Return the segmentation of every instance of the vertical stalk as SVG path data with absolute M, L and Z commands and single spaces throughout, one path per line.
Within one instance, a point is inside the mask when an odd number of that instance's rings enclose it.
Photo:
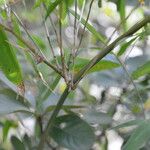
M 50 132 L 51 131 L 54 124 L 54 122 L 63 104 L 65 100 L 69 94 L 70 92 L 68 86 L 64 91 L 57 104 L 55 109 L 52 114 L 49 120 L 48 121 L 47 125 L 41 137 L 40 143 L 39 144 L 37 148 L 37 150 L 42 150 L 43 148 L 47 137 Z

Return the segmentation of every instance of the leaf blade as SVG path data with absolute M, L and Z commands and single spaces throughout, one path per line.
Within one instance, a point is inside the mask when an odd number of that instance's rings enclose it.
M 91 148 L 94 142 L 95 138 L 92 128 L 84 121 L 77 116 L 73 114 L 69 114 L 71 115 L 65 115 L 57 118 L 55 123 L 55 127 L 53 129 L 51 133 L 51 135 L 56 142 L 60 145 L 61 145 L 72 150 L 77 150 L 79 149 L 86 150 Z M 67 125 L 63 128 L 60 127 L 62 123 L 64 123 Z
M 150 128 L 149 123 L 150 125 L 150 120 L 145 120 L 142 124 L 141 123 L 137 129 L 136 127 L 136 129 L 128 140 L 126 144 L 123 146 L 122 150 L 134 150 L 132 149 L 136 150 L 139 150 L 150 137 Z
M 106 39 L 105 36 L 97 32 L 95 28 L 87 22 L 87 24 L 85 20 L 86 19 L 81 18 L 81 22 L 84 26 L 86 23 L 86 28 L 98 39 L 103 43 L 105 44 Z M 75 18 L 75 12 L 72 10 L 70 10 L 70 12 Z M 76 16 L 79 21 L 80 16 L 78 13 Z
M 133 70 L 132 75 L 133 79 L 138 79 L 138 78 L 147 74 L 150 73 L 150 66 L 149 68 L 150 64 L 150 61 L 147 62 L 143 65 L 138 68 L 134 71 Z
M 8 41 L 9 41 L 5 32 L 1 27 L 0 30 L 0 67 L 7 78 L 12 82 L 17 85 L 22 85 L 23 81 L 21 70 L 16 56 L 14 51 L 13 50 L 13 49 L 9 43 Z

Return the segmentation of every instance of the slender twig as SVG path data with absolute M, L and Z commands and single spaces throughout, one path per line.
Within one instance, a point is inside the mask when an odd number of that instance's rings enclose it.
M 113 32 L 110 36 L 105 44 L 105 46 L 110 42 L 113 36 L 116 32 L 121 26 L 123 23 L 124 22 L 127 20 L 138 7 L 140 5 L 138 5 L 133 8 L 125 19 L 122 19 L 124 20 L 120 22 L 120 23 Z
M 48 16 L 50 17 L 48 17 L 53 29 L 56 36 L 57 43 L 59 46 L 59 37 L 55 26 L 52 18 L 51 19 L 51 15 Z M 47 11 L 47 8 L 44 2 L 43 1 L 43 5 L 46 11 Z
M 142 111 L 144 117 L 146 120 L 145 116 L 146 117 L 144 109 L 143 101 L 141 96 L 135 83 L 134 82 L 127 69 L 126 66 L 118 56 L 113 53 L 113 54 L 119 62 L 126 73 L 135 90 L 136 93 L 141 103 Z
M 26 46 L 34 56 L 36 59 L 40 59 L 42 63 L 43 62 L 44 63 L 51 68 L 56 72 L 62 76 L 63 77 L 64 77 L 62 73 L 53 65 L 50 63 L 37 53 L 35 48 L 28 42 L 19 35 L 14 32 L 13 30 L 6 26 L 1 23 L 0 22 L 0 27 L 1 27 L 5 30 L 11 33 L 12 34 L 20 41 L 25 45 L 26 45 Z
M 91 0 L 91 3 L 90 4 L 88 13 L 85 23 L 81 36 L 78 46 L 76 50 L 76 55 L 82 43 L 83 38 L 86 27 L 87 24 L 89 19 L 92 7 L 94 0 Z
M 35 46 L 38 51 L 42 54 L 42 58 L 43 56 L 46 60 L 46 58 L 43 53 L 39 46 L 38 46 L 34 40 L 29 32 L 24 25 L 20 18 L 17 14 L 18 13 L 14 12 L 11 8 L 11 11 L 14 15 L 18 21 L 20 25 L 21 25 L 28 36 Z
M 90 4 L 88 13 L 85 23 L 81 36 L 79 43 L 76 49 L 76 45 L 70 54 L 70 57 L 68 61 L 68 67 L 69 69 L 71 63 L 73 65 L 72 69 L 73 68 L 72 70 L 71 77 L 71 88 L 73 88 L 73 84 L 74 72 L 74 67 L 75 59 L 77 55 L 79 49 L 82 43 L 83 38 L 85 31 L 87 23 L 89 19 L 92 7 L 94 0 L 92 0 Z M 75 17 L 74 28 L 76 27 L 76 23 L 75 25 L 76 22 L 77 14 L 77 9 L 75 5 Z M 75 34 L 75 29 L 74 30 L 74 34 Z M 74 35 L 74 39 L 76 36 Z
M 83 3 L 81 11 L 81 13 L 80 17 L 78 21 L 77 28 L 76 36 L 77 36 L 79 31 L 80 25 L 83 15 L 83 14 L 85 7 L 86 0 L 84 0 Z
M 50 36 L 46 22 L 44 22 L 44 26 L 47 38 L 49 45 L 51 49 L 52 54 L 56 65 L 59 71 L 60 68 L 57 58 L 54 51 L 53 47 L 51 43 Z
M 96 64 L 104 57 L 116 47 L 119 42 L 124 39 L 131 36 L 140 29 L 148 23 L 150 22 L 150 16 L 147 16 L 146 18 L 141 21 L 137 23 L 133 26 L 126 32 L 120 36 L 113 42 L 106 47 L 97 55 L 84 67 L 77 73 L 74 79 L 74 83 L 77 84 L 86 74 L 89 70 L 90 69 Z
M 131 48 L 128 53 L 128 55 L 127 53 L 124 59 L 125 64 L 130 54 L 134 48 L 136 44 L 137 40 L 138 42 L 138 37 L 135 42 L 133 44 Z
M 77 22 L 77 16 L 76 18 L 77 14 L 77 0 L 75 0 L 75 12 L 74 25 L 74 48 L 76 45 L 76 36 Z
M 63 43 L 62 38 L 62 21 L 61 23 L 62 15 L 62 8 L 63 10 L 62 6 L 63 7 L 61 3 L 59 10 L 59 41 L 60 53 L 62 66 L 62 70 L 64 77 L 64 81 L 65 79 L 66 84 L 68 84 L 67 71 L 65 62 L 63 46 L 62 43 L 63 45 L 62 41 Z
M 74 45 L 71 52 L 70 51 L 70 55 L 69 59 L 68 64 L 72 63 L 72 67 L 73 65 L 72 69 L 69 68 L 69 64 L 68 67 L 70 78 L 69 80 L 71 80 L 70 85 L 71 88 L 73 85 L 73 80 L 74 72 L 73 74 L 74 70 L 75 56 L 76 42 L 77 36 L 76 31 L 77 33 L 77 16 L 76 18 L 77 14 L 77 0 L 75 0 L 75 10 L 74 25 L 74 44 L 73 42 Z M 72 62 L 70 62 L 71 60 L 72 58 Z
M 85 73 L 101 60 L 104 57 L 114 49 L 114 48 L 120 40 L 122 40 L 127 37 L 130 36 L 136 32 L 148 23 L 150 23 L 150 16 L 147 16 L 147 17 L 138 23 L 137 23 L 128 30 L 127 32 L 120 36 L 113 42 L 105 48 L 97 55 L 82 69 L 78 72 L 74 79 L 74 83 L 75 85 L 79 83 L 82 78 L 84 77 Z M 44 131 L 42 136 L 41 137 L 40 142 L 38 146 L 37 150 L 42 150 L 44 146 L 44 144 L 46 140 L 48 135 L 52 129 L 55 120 L 58 114 L 61 109 L 64 102 L 70 92 L 68 87 L 67 87 L 60 98 L 56 106 L 56 107 L 51 116 Z
M 90 15 L 92 7 L 94 0 L 92 0 L 90 4 L 88 13 L 84 26 L 83 31 L 82 31 L 80 40 L 78 45 L 77 48 L 76 48 L 74 53 L 76 54 L 72 54 L 71 52 L 68 62 L 68 69 L 69 67 L 72 63 L 72 60 L 74 60 L 80 47 L 82 43 L 83 37 L 85 32 L 86 26 L 88 22 Z M 75 11 L 75 16 L 76 14 L 75 18 L 77 18 L 77 14 Z
M 65 100 L 70 92 L 68 87 L 67 87 L 60 98 L 51 116 L 44 131 L 42 136 L 41 137 L 40 143 L 39 144 L 37 148 L 37 150 L 42 150 L 44 146 L 44 144 L 46 140 L 47 136 L 50 132 L 52 128 L 52 127 L 54 124 L 55 119 L 59 112 Z

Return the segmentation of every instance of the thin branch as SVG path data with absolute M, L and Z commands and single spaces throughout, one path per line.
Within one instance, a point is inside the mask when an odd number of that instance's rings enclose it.
M 74 72 L 74 68 L 75 58 L 80 47 L 82 43 L 83 38 L 85 31 L 87 23 L 89 19 L 92 7 L 94 0 L 92 0 L 90 4 L 88 13 L 85 23 L 81 36 L 79 43 L 76 49 L 75 42 L 74 43 L 74 49 L 72 49 L 72 53 L 71 51 L 70 56 L 68 62 L 68 70 L 69 68 L 71 63 L 73 65 L 72 69 L 71 78 L 71 88 L 73 88 L 73 84 Z M 75 16 L 74 29 L 75 27 L 76 29 L 76 25 L 75 22 L 76 24 L 77 12 L 77 6 L 76 5 L 78 4 L 75 4 Z M 76 36 L 75 35 L 75 30 L 75 28 L 74 30 L 74 41 Z
M 148 17 L 147 15 L 147 17 L 138 23 L 137 23 L 133 26 L 125 33 L 119 37 L 112 43 L 105 48 L 97 55 L 82 69 L 78 72 L 74 79 L 74 83 L 75 85 L 79 83 L 82 78 L 83 78 L 87 71 L 93 67 L 96 64 L 104 57 L 109 53 L 110 53 L 120 40 L 122 40 L 127 37 L 130 36 L 136 32 L 148 23 L 150 23 L 150 16 Z M 44 144 L 46 140 L 48 135 L 52 129 L 55 120 L 58 114 L 61 109 L 63 104 L 65 101 L 65 100 L 71 91 L 70 92 L 68 87 L 67 87 L 60 98 L 56 106 L 56 107 L 51 116 L 44 131 L 42 136 L 41 137 L 37 150 L 42 150 L 44 146 Z
M 110 42 L 112 38 L 116 31 L 120 28 L 123 23 L 124 22 L 130 17 L 133 12 L 137 9 L 139 5 L 136 6 L 132 9 L 128 15 L 116 28 L 110 36 L 105 44 L 105 46 Z
M 127 69 L 125 65 L 119 57 L 113 53 L 113 54 L 117 59 L 126 73 L 128 77 L 134 88 L 137 95 L 138 96 L 141 103 L 142 111 L 144 118 L 146 118 L 145 112 L 144 111 L 144 107 L 142 98 L 138 90 L 138 89 L 135 84 Z
M 48 16 L 50 17 L 48 17 L 52 26 L 53 29 L 56 36 L 56 39 L 59 46 L 59 38 L 56 28 L 50 15 Z M 43 1 L 43 5 L 46 11 L 47 11 L 47 8 L 44 2 Z
M 48 135 L 49 134 L 51 130 L 53 125 L 54 125 L 54 120 L 55 122 L 56 117 L 58 114 L 63 104 L 69 93 L 70 93 L 69 88 L 66 88 L 59 100 L 50 118 L 48 121 L 47 125 L 41 137 L 40 142 L 37 148 L 37 150 L 42 150 L 43 148 Z
M 68 84 L 67 73 L 66 64 L 65 63 L 64 52 L 62 42 L 62 21 L 61 23 L 62 15 L 62 8 L 63 10 L 62 6 L 63 7 L 61 3 L 59 10 L 59 44 L 60 50 L 61 60 L 62 66 L 62 70 L 64 77 L 64 81 L 65 79 L 66 84 Z
M 82 6 L 80 18 L 79 18 L 77 26 L 77 30 L 76 37 L 78 34 L 80 25 L 83 15 L 84 10 L 85 8 L 86 0 L 83 0 L 83 5 Z
M 76 18 L 77 14 L 77 0 L 75 0 L 75 12 L 74 25 L 74 48 L 76 45 L 76 37 L 77 23 L 77 16 Z
M 33 46 L 20 36 L 13 31 L 13 30 L 6 26 L 1 23 L 0 22 L 0 27 L 1 27 L 5 30 L 11 33 L 12 34 L 25 45 L 26 45 L 26 46 L 34 56 L 36 59 L 36 60 L 38 59 L 42 60 L 40 61 L 44 63 L 51 68 L 56 72 L 62 76 L 63 77 L 64 77 L 62 73 L 53 65 L 46 60 L 36 52 L 36 50 Z
M 43 56 L 46 60 L 46 58 L 43 53 L 39 46 L 38 46 L 34 40 L 29 32 L 24 25 L 20 18 L 16 13 L 17 12 L 14 12 L 11 8 L 11 11 L 14 15 L 18 21 L 19 23 L 23 28 L 28 36 L 35 46 L 37 50 L 40 50 L 38 51 L 42 54 L 42 58 Z
M 81 36 L 79 43 L 79 44 L 76 50 L 76 55 L 82 43 L 83 38 L 86 27 L 87 24 L 89 19 L 92 7 L 94 0 L 91 0 L 91 3 L 90 4 L 88 13 L 85 23 Z
M 73 85 L 74 72 L 73 74 L 74 70 L 75 56 L 76 43 L 77 35 L 77 0 L 75 0 L 75 10 L 74 25 L 74 44 L 73 42 L 74 46 L 71 51 L 70 54 L 68 62 L 68 69 L 70 77 L 69 81 L 70 80 L 71 80 L 70 85 L 71 88 Z M 72 69 L 69 69 L 69 65 L 72 63 L 72 67 L 73 65 Z M 71 61 L 72 58 L 72 62 Z
M 86 74 L 89 70 L 90 69 L 96 64 L 104 57 L 116 47 L 118 43 L 119 42 L 124 39 L 131 36 L 132 35 L 148 23 L 150 22 L 150 16 L 145 17 L 142 21 L 141 21 L 137 23 L 133 26 L 126 32 L 117 38 L 116 40 L 106 47 L 97 55 L 83 68 L 77 73 L 74 79 L 74 83 L 77 84 Z
M 58 69 L 59 71 L 60 68 L 57 58 L 54 51 L 53 47 L 51 43 L 50 37 L 47 25 L 46 26 L 46 22 L 44 22 L 44 26 L 47 38 L 49 45 L 51 49 L 52 54 L 55 62 Z
M 68 61 L 68 69 L 70 65 L 72 64 L 72 62 L 75 58 L 79 49 L 82 43 L 83 37 L 84 36 L 85 30 L 86 29 L 86 26 L 90 16 L 91 11 L 94 0 L 92 0 L 89 7 L 89 10 L 88 13 L 81 36 L 79 43 L 73 55 L 73 53 L 70 53 L 70 56 Z M 75 11 L 75 15 L 77 15 Z M 75 17 L 76 18 L 76 16 Z M 78 29 L 77 29 L 78 30 Z M 78 31 L 77 32 L 78 32 Z

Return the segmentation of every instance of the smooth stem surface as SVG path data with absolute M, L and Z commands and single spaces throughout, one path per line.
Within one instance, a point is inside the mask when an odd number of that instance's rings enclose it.
M 127 32 L 120 36 L 113 42 L 105 48 L 97 55 L 82 69 L 77 73 L 74 79 L 74 83 L 75 85 L 79 83 L 82 78 L 84 77 L 88 70 L 92 68 L 95 65 L 104 57 L 113 50 L 116 45 L 117 45 L 119 41 L 123 40 L 123 39 L 132 35 L 148 23 L 150 23 L 150 16 L 147 16 L 147 17 L 138 23 L 137 23 L 127 31 Z M 52 114 L 43 133 L 43 135 L 41 137 L 39 145 L 37 150 L 43 150 L 46 139 L 52 128 L 55 120 L 58 114 L 61 109 L 62 106 L 65 101 L 65 100 L 70 92 L 68 87 L 67 87 L 60 98 L 55 109 Z
M 137 23 L 133 26 L 126 32 L 120 36 L 113 42 L 105 48 L 97 55 L 83 68 L 77 73 L 74 79 L 74 83 L 76 84 L 77 83 L 84 77 L 87 72 L 88 71 L 95 65 L 103 58 L 115 48 L 113 47 L 116 47 L 118 43 L 119 42 L 124 39 L 130 36 L 131 36 L 140 29 L 148 23 L 150 23 L 150 16 L 147 17 L 138 23 Z
M 69 94 L 70 93 L 69 88 L 66 88 L 59 100 L 57 104 L 55 109 L 54 110 L 50 118 L 44 131 L 41 137 L 41 138 L 38 148 L 37 146 L 37 150 L 42 150 L 44 146 L 46 139 L 50 132 L 52 128 L 57 115 L 58 115 L 59 112 L 64 102 Z

